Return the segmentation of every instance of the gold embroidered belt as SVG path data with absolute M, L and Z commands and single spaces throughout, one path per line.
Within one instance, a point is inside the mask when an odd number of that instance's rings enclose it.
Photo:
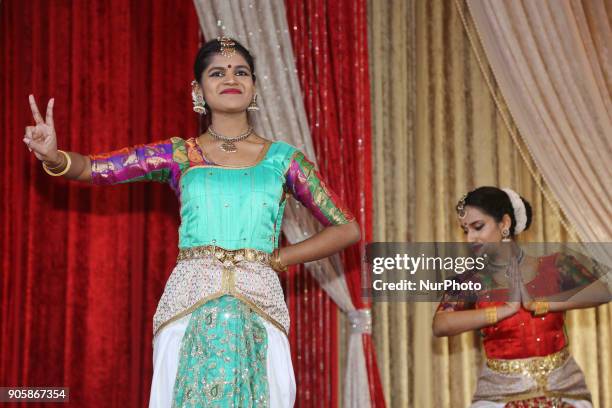
M 221 261 L 224 265 L 229 266 L 241 261 L 258 262 L 269 266 L 270 254 L 262 251 L 249 248 L 230 250 L 212 245 L 205 245 L 201 246 L 179 249 L 177 260 L 178 261 L 197 258 L 204 258 L 212 256 Z
M 518 374 L 527 375 L 535 379 L 540 389 L 545 389 L 548 376 L 551 372 L 560 367 L 566 362 L 570 355 L 567 347 L 564 347 L 562 350 L 545 356 L 520 359 L 487 359 L 487 366 L 492 370 L 504 374 Z

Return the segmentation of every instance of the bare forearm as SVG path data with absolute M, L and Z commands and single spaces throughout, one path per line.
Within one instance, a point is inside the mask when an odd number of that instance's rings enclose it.
M 280 249 L 280 259 L 284 265 L 293 265 L 316 260 L 324 258 L 338 252 L 360 240 L 360 232 L 358 224 L 354 221 L 347 224 L 327 227 L 311 237 L 299 243 L 287 246 Z
M 458 335 L 464 332 L 475 330 L 491 325 L 487 317 L 486 309 L 473 309 L 475 310 L 453 311 L 440 311 L 436 313 L 433 321 L 432 328 L 434 336 L 438 337 Z M 500 321 L 516 313 L 509 305 L 497 306 L 497 318 L 496 322 Z
M 66 173 L 62 177 L 73 180 L 87 182 L 91 182 L 91 163 L 89 157 L 75 152 L 66 152 L 70 157 L 70 167 Z M 49 162 L 45 161 L 46 165 L 51 168 L 60 168 L 53 171 L 57 173 L 64 169 L 65 169 L 68 164 L 64 155 L 59 152 L 54 160 Z
M 593 307 L 610 302 L 610 293 L 606 284 L 600 281 L 596 281 L 586 286 L 585 286 L 562 292 L 539 300 L 543 300 L 549 302 L 549 311 L 554 312 Z

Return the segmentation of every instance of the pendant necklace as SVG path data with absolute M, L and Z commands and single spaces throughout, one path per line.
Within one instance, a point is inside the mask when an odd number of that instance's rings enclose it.
M 232 153 L 237 151 L 237 146 L 234 144 L 237 142 L 245 139 L 252 134 L 253 130 L 252 125 L 243 133 L 235 137 L 228 137 L 220 134 L 213 130 L 212 125 L 207 129 L 207 133 L 211 135 L 214 138 L 223 141 L 219 148 L 225 152 Z

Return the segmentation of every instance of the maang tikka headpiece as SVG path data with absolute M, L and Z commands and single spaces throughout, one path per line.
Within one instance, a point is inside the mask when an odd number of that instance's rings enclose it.
M 468 195 L 469 194 L 464 194 L 457 204 L 456 209 L 459 218 L 461 219 L 465 218 L 466 214 L 465 206 L 465 202 Z
M 221 46 L 220 52 L 223 57 L 229 58 L 235 54 L 236 50 L 235 46 L 236 44 L 233 39 L 224 36 L 219 38 L 217 38 Z

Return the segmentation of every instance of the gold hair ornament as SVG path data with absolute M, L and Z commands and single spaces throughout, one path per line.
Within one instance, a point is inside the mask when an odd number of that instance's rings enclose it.
M 465 218 L 466 214 L 465 206 L 465 202 L 468 195 L 466 192 L 458 202 L 456 208 L 457 213 L 459 218 L 461 219 Z
M 236 44 L 234 40 L 228 37 L 222 36 L 224 37 L 218 37 L 217 39 L 219 42 L 221 47 L 220 50 L 221 55 L 227 58 L 228 58 L 232 57 L 235 53 L 236 51 L 236 47 L 235 49 Z

